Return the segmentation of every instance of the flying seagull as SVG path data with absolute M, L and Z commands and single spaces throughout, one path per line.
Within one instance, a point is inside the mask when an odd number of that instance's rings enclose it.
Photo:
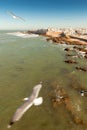
M 11 11 L 7 11 L 8 14 L 14 19 L 18 19 L 24 21 L 26 21 L 21 17 L 16 15 L 12 12 Z
M 6 127 L 9 128 L 15 123 L 15 122 L 20 120 L 20 119 L 27 110 L 33 105 L 38 105 L 42 104 L 43 100 L 43 98 L 41 97 L 37 98 L 39 94 L 41 87 L 42 89 L 42 84 L 41 83 L 37 85 L 33 88 L 33 91 L 29 98 L 25 98 L 26 100 L 16 111 L 13 116 L 8 126 Z

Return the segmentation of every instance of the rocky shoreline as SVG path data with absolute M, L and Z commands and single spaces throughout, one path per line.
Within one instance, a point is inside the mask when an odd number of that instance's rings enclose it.
M 51 29 L 38 29 L 40 30 L 27 31 L 28 34 L 32 33 L 35 34 L 42 35 L 46 37 L 47 37 L 47 41 L 51 41 L 49 40 L 54 41 L 52 42 L 59 44 L 57 43 L 63 44 L 78 45 L 87 45 L 87 35 L 86 30 L 83 34 L 83 31 L 81 34 L 81 30 L 75 30 L 77 29 L 71 30 L 69 28 L 67 32 L 67 29 L 63 29 L 56 31 L 55 31 Z
M 56 31 L 49 29 L 39 29 L 41 30 L 27 31 L 28 34 L 36 34 L 46 37 L 46 39 L 48 42 L 51 41 L 54 43 L 58 44 L 62 44 L 73 45 L 73 47 L 71 46 L 72 47 L 68 47 L 64 49 L 65 53 L 65 58 L 67 58 L 63 61 L 66 63 L 71 64 L 77 64 L 77 67 L 76 65 L 75 69 L 80 71 L 87 72 L 87 67 L 83 66 L 79 66 L 77 61 L 76 58 L 78 59 L 82 58 L 87 59 L 87 32 L 86 34 L 87 30 L 87 29 L 82 30 L 84 29 L 76 30 L 77 29 L 71 30 L 62 29 L 58 31 Z
M 83 41 L 79 39 L 77 40 L 76 38 L 72 38 L 68 37 L 69 38 L 65 37 L 60 37 L 62 36 L 58 37 L 51 37 L 47 38 L 47 42 L 48 41 L 52 40 L 53 42 L 59 44 L 57 43 L 61 44 L 65 44 L 76 45 L 87 45 L 87 40 L 85 43 L 85 40 Z
M 49 36 L 48 35 L 47 41 L 51 41 L 49 40 L 54 41 L 52 42 L 59 44 L 57 43 L 61 44 L 65 44 L 76 45 L 87 45 L 87 39 L 78 37 L 79 36 L 77 36 L 63 35 L 62 37 L 62 33 L 61 35 L 57 37 Z

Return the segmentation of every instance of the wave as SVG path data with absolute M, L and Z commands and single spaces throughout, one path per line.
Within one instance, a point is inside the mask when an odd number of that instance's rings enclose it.
M 21 32 L 10 32 L 12 33 L 7 33 L 5 34 L 16 36 L 24 38 L 29 38 L 38 37 L 40 35 L 34 34 L 29 34 Z

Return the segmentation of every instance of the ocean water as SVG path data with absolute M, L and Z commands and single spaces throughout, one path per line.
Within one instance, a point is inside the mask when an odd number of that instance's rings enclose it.
M 4 130 L 8 129 L 7 126 L 9 123 L 14 113 L 19 106 L 24 102 L 22 98 L 29 96 L 32 92 L 33 87 L 38 84 L 42 81 L 43 86 L 41 90 L 39 95 L 43 97 L 43 104 L 39 106 L 33 106 L 25 113 L 21 119 L 12 126 L 11 130 L 47 130 L 87 130 L 87 97 L 85 96 L 81 96 L 80 91 L 81 90 L 87 90 L 87 72 L 78 71 L 74 68 L 77 66 L 76 64 L 68 64 L 63 61 L 67 58 L 66 57 L 64 49 L 69 45 L 60 45 L 54 44 L 50 42 L 47 42 L 45 38 L 40 36 L 25 36 L 25 37 L 17 32 L 13 31 L 0 31 L 0 130 Z M 59 88 L 62 88 L 68 96 L 70 101 L 66 104 L 62 103 L 58 103 L 54 104 L 53 99 L 56 98 L 55 90 Z M 87 66 L 87 59 L 80 58 L 78 59 L 79 58 L 75 59 L 78 63 L 79 66 L 80 64 L 86 66 Z

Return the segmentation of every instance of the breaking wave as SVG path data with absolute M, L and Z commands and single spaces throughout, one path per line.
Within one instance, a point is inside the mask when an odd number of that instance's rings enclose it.
M 10 32 L 12 33 L 7 33 L 8 35 L 19 36 L 17 37 L 27 38 L 38 37 L 40 35 L 34 34 L 29 34 L 21 32 Z

